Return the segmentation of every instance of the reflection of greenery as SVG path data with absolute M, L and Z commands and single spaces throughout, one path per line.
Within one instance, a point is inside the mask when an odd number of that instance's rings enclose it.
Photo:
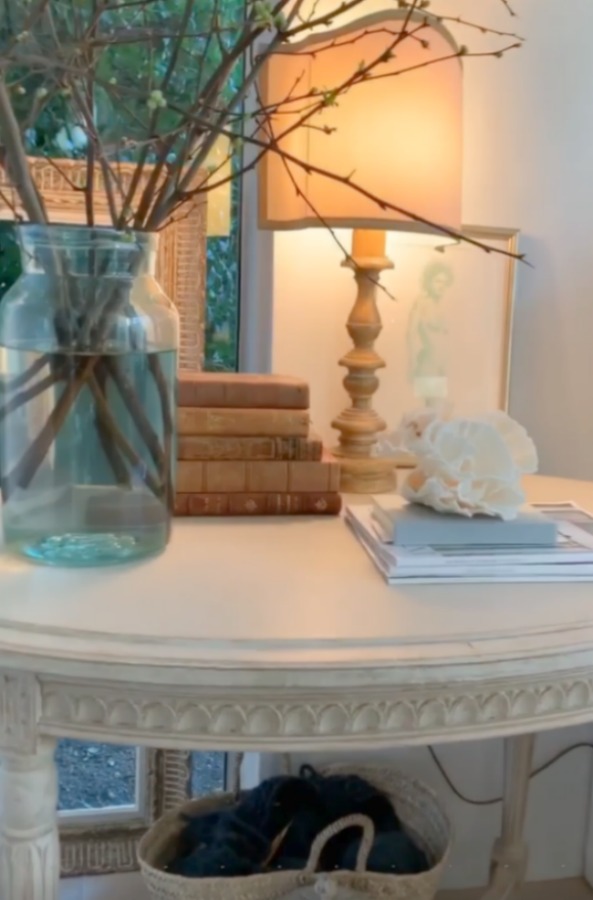
M 175 51 L 175 43 L 170 36 L 178 28 L 186 7 L 186 0 L 153 0 L 139 11 L 138 4 L 118 5 L 103 14 L 102 23 L 107 26 L 110 15 L 122 38 L 122 29 L 128 28 L 142 40 L 116 40 L 102 50 L 97 68 L 94 95 L 95 120 L 103 143 L 111 146 L 125 138 L 129 141 L 146 134 L 151 112 L 145 99 L 161 81 Z M 168 106 L 159 113 L 158 130 L 163 135 L 175 130 L 180 120 L 179 110 L 201 89 L 219 64 L 227 42 L 232 42 L 245 15 L 245 0 L 202 0 L 193 4 L 189 23 L 167 92 Z M 239 185 L 233 184 L 233 223 L 230 237 L 208 239 L 207 262 L 206 368 L 235 369 L 237 364 L 239 213 Z M 51 83 L 49 101 L 40 105 L 32 121 L 28 121 L 35 92 L 46 87 L 41 75 L 32 71 L 10 71 L 22 86 L 22 96 L 13 99 L 26 134 L 28 152 L 33 155 L 85 157 L 85 144 L 79 123 L 73 120 L 67 92 L 55 90 Z M 19 274 L 20 266 L 10 227 L 0 222 L 0 296 Z M 87 0 L 76 0 L 78 25 L 72 17 L 71 1 L 52 0 L 52 14 L 65 35 L 73 34 L 87 16 L 94 15 L 94 4 Z M 240 63 L 233 68 L 223 90 L 233 95 L 241 81 L 244 66 Z M 9 4 L 18 20 L 11 25 L 18 30 L 19 16 L 26 16 L 26 4 Z M 180 131 L 172 156 L 185 146 L 185 133 Z M 132 158 L 135 154 L 120 147 L 119 159 Z M 218 38 L 212 40 L 213 15 L 218 23 Z M 7 35 L 0 24 L 0 46 Z
M 206 369 L 213 370 L 234 371 L 237 367 L 238 297 L 238 248 L 237 244 L 238 230 L 234 220 L 233 232 L 229 238 L 209 238 L 207 249 L 207 306 L 205 348 L 205 357 Z
M 0 299 L 5 292 L 14 282 L 20 273 L 20 260 L 18 247 L 15 240 L 14 229 L 11 223 L 4 221 L 0 223 Z
M 212 371 L 234 371 L 238 363 L 239 289 L 240 185 L 235 181 L 232 186 L 232 203 L 231 232 L 228 237 L 212 237 L 207 240 L 207 305 L 205 347 L 205 368 Z
M 128 150 L 136 139 L 144 141 L 147 135 L 176 136 L 172 151 L 174 156 L 186 147 L 187 116 L 182 111 L 191 108 L 191 98 L 199 96 L 221 64 L 225 54 L 234 44 L 245 17 L 245 0 L 202 0 L 192 3 L 187 20 L 187 0 L 138 1 L 105 5 L 100 16 L 100 31 L 93 69 L 93 105 L 95 124 L 103 146 L 109 148 L 118 145 L 118 159 L 133 158 L 136 151 Z M 61 131 L 84 123 L 73 120 L 72 86 L 57 90 L 53 72 L 11 65 L 5 80 L 20 87 L 11 97 L 18 117 L 26 131 L 29 147 L 54 156 L 64 156 L 64 149 L 56 138 Z M 84 46 L 98 16 L 95 0 L 76 0 L 74 14 L 72 0 L 51 0 L 52 26 L 64 47 Z M 17 33 L 27 34 L 28 3 L 17 0 L 8 0 L 5 19 L 0 24 L 0 57 L 4 45 L 10 45 Z M 228 101 L 236 92 L 242 80 L 243 65 L 240 59 L 231 69 L 224 83 L 217 87 L 217 101 Z M 166 86 L 166 102 L 155 123 L 148 98 L 158 89 L 171 66 L 172 70 Z M 52 52 L 52 43 L 41 24 L 34 30 L 35 40 Z M 120 146 L 125 137 L 128 149 Z M 175 37 L 185 35 L 179 42 Z

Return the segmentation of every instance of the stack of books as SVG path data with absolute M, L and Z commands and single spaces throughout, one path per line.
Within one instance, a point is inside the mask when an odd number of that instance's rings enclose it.
M 593 581 L 593 517 L 571 504 L 537 504 L 522 510 L 516 519 L 508 522 L 484 516 L 472 518 L 444 514 L 422 507 L 408 504 L 399 497 L 387 496 L 373 498 L 370 504 L 350 505 L 345 510 L 346 521 L 387 582 L 393 584 L 510 582 L 546 582 Z M 586 519 L 591 527 L 587 528 L 583 523 Z
M 178 388 L 178 443 L 175 511 L 178 516 L 337 514 L 341 508 L 339 465 L 323 447 L 322 442 L 310 432 L 309 389 L 307 383 L 297 378 L 271 375 L 181 372 Z

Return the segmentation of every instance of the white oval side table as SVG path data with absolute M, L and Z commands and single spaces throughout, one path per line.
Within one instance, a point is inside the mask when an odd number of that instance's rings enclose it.
M 372 749 L 492 736 L 506 736 L 505 799 L 501 837 L 494 848 L 491 882 L 484 900 L 505 900 L 523 877 L 526 855 L 522 834 L 534 732 L 593 720 L 593 584 L 474 585 L 387 587 L 341 519 L 178 520 L 170 548 L 159 558 L 129 567 L 100 570 L 49 570 L 0 554 L 0 897 L 4 900 L 57 900 L 59 868 L 54 745 L 62 737 L 176 749 L 279 750 Z M 540 500 L 574 500 L 593 509 L 593 484 L 533 478 L 529 491 Z

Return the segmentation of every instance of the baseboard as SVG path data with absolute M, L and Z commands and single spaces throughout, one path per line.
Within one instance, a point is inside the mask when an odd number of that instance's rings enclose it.
M 149 900 L 139 875 L 129 875 L 95 877 L 84 879 L 69 879 L 62 882 L 60 900 Z M 582 879 L 568 879 L 570 880 L 540 882 L 527 884 L 523 890 L 513 895 L 512 900 L 593 900 L 593 891 Z M 439 894 L 435 900 L 481 900 L 484 894 L 484 888 L 470 891 L 447 891 Z
M 522 890 L 513 895 L 513 900 L 593 900 L 593 889 L 589 887 L 585 881 L 580 879 L 569 879 L 559 881 L 535 882 L 525 885 Z M 437 900 L 482 900 L 485 888 L 476 890 L 456 891 L 447 891 L 438 894 Z

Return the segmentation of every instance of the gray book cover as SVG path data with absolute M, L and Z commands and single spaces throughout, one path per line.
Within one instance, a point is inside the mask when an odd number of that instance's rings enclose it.
M 515 520 L 507 521 L 493 517 L 481 515 L 470 518 L 455 514 L 442 513 L 417 504 L 411 504 L 398 497 L 374 497 L 372 515 L 387 537 L 391 536 L 394 544 L 398 546 L 449 545 L 492 545 L 503 546 L 520 545 L 538 547 L 549 547 L 555 545 L 557 538 L 557 524 L 530 506 L 522 508 Z

